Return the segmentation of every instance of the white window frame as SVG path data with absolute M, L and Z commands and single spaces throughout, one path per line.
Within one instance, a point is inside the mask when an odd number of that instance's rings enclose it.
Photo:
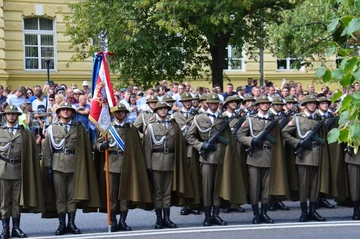
M 298 58 L 292 58 L 288 57 L 286 58 L 276 58 L 276 63 L 277 67 L 276 71 L 304 71 L 305 69 L 305 68 L 303 65 L 299 70 L 297 69 L 292 69 L 291 66 L 291 60 L 295 60 Z M 286 68 L 284 69 L 280 69 L 278 65 L 278 61 L 281 60 L 286 60 Z
M 236 71 L 241 72 L 245 72 L 245 49 L 243 48 L 241 52 L 242 54 L 242 58 L 232 58 L 232 51 L 233 47 L 230 45 L 228 45 L 227 48 L 227 58 L 230 59 L 229 61 L 228 59 L 228 67 L 227 69 L 223 69 L 225 73 L 226 72 L 234 72 Z M 235 60 L 240 60 L 241 64 L 241 69 L 232 69 L 231 62 L 231 60 Z
M 42 69 L 42 61 L 41 61 L 45 56 L 41 57 L 41 47 L 49 47 L 53 48 L 53 56 L 51 59 L 53 63 L 54 67 L 53 69 L 50 69 L 50 71 L 55 72 L 57 71 L 57 54 L 56 45 L 57 41 L 56 37 L 56 33 L 55 28 L 56 30 L 55 20 L 50 18 L 40 17 L 25 17 L 22 24 L 23 26 L 23 55 L 24 71 L 47 71 L 47 68 Z M 29 45 L 25 45 L 25 35 L 37 35 L 38 45 L 38 56 L 37 58 L 39 63 L 39 69 L 27 69 L 26 66 L 26 47 Z M 40 18 L 49 19 L 47 20 L 52 20 L 53 26 L 53 30 L 49 31 L 50 30 L 29 30 L 25 29 L 25 19 L 36 18 L 38 21 L 38 28 L 40 25 Z M 48 45 L 40 45 L 41 39 L 41 35 L 52 35 L 53 37 L 53 42 L 54 44 L 52 46 Z

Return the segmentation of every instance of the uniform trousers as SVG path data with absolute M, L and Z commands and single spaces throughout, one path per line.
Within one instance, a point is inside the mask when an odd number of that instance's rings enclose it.
M 120 176 L 122 175 L 119 173 L 111 173 L 110 171 L 109 175 L 110 187 L 110 207 L 112 211 L 115 211 L 117 207 L 119 192 Z M 128 206 L 128 201 L 124 200 L 120 200 L 120 211 L 123 212 L 128 210 L 129 204 Z
M 11 217 L 16 218 L 20 217 L 20 209 L 19 205 L 21 188 L 21 179 L 12 180 L 4 179 L 0 179 L 0 184 L 1 194 L 0 192 L 1 203 L 0 210 L 2 218 L 7 218 L 11 216 Z
M 170 208 L 171 204 L 171 197 L 173 178 L 173 171 L 153 171 L 154 175 L 153 179 L 154 193 L 154 203 L 155 209 Z
M 70 213 L 74 213 L 76 210 L 76 204 L 73 198 L 74 182 L 73 177 L 73 173 L 64 173 L 56 171 L 54 171 L 53 180 L 55 193 L 57 214 Z
M 297 165 L 298 176 L 299 180 L 299 192 L 300 202 L 304 203 L 307 202 L 308 197 L 310 201 L 311 202 L 315 202 L 318 200 L 319 192 L 318 174 L 319 168 L 318 166 Z
M 217 168 L 217 164 L 213 164 L 201 163 L 200 167 L 201 167 L 202 180 L 203 194 L 203 202 L 205 207 L 211 206 L 215 206 L 217 207 L 221 206 L 221 199 L 217 196 L 215 195 L 214 190 L 215 184 L 215 180 Z
M 351 197 L 352 201 L 356 201 L 360 200 L 360 165 L 351 164 L 347 164 L 348 174 L 350 190 Z
M 270 172 L 270 168 L 266 167 L 257 167 L 249 165 L 248 164 L 250 191 L 250 201 L 252 205 L 257 205 L 260 199 L 261 199 L 261 203 L 266 204 L 268 204 L 269 198 L 269 192 Z

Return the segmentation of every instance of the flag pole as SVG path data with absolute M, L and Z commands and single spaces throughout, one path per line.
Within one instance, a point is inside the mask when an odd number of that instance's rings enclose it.
M 107 210 L 108 228 L 108 232 L 111 233 L 111 220 L 110 216 L 111 212 L 110 203 L 110 191 L 109 174 L 109 153 L 108 149 L 105 149 L 105 156 L 106 174 L 106 186 Z M 107 143 L 108 139 L 108 134 L 106 133 L 104 137 L 104 139 Z
M 110 198 L 110 190 L 109 171 L 109 152 L 107 148 L 105 151 L 105 157 L 106 177 L 106 201 L 107 205 L 108 233 L 111 233 L 111 217 Z M 108 30 L 106 29 L 105 31 L 101 32 L 99 32 L 98 37 L 100 40 L 100 47 L 103 53 L 105 50 L 107 53 L 108 41 L 107 37 L 108 33 Z M 108 133 L 105 133 L 104 138 L 105 142 L 109 141 L 108 140 Z M 104 55 L 103 55 L 104 57 L 106 56 Z

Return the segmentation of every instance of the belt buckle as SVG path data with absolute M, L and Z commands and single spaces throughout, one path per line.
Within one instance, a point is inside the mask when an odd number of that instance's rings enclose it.
M 118 150 L 117 153 L 118 156 L 123 156 L 123 151 L 122 150 Z
M 70 154 L 70 150 L 66 148 L 64 150 L 64 154 L 66 155 Z
M 169 152 L 169 149 L 168 148 L 164 148 L 163 152 L 166 154 L 170 153 Z

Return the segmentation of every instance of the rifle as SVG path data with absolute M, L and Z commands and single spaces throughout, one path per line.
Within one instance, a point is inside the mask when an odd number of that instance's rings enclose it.
M 336 120 L 337 122 L 338 118 L 339 117 L 335 116 L 331 118 L 328 118 L 328 119 L 325 124 L 326 128 L 329 129 L 330 129 L 335 122 Z
M 278 118 L 270 123 L 265 129 L 265 130 L 260 133 L 256 138 L 261 142 L 265 140 L 269 141 L 272 144 L 274 144 L 276 141 L 273 137 L 269 135 L 272 129 L 276 126 L 280 119 L 281 118 Z M 245 150 L 248 154 L 251 158 L 252 157 L 253 149 L 251 146 Z
M 235 137 L 237 132 L 240 128 L 243 123 L 246 119 L 247 114 L 244 114 L 243 116 L 239 118 L 239 119 L 235 124 L 232 131 L 233 136 Z M 248 107 L 248 111 L 251 112 L 254 107 L 253 105 L 251 106 L 250 107 L 249 109 Z M 245 111 L 241 110 L 240 111 L 238 114 L 240 114 L 240 113 Z
M 324 144 L 325 140 L 321 138 L 316 135 L 317 133 L 324 124 L 326 120 L 326 118 L 324 118 L 319 122 L 317 123 L 311 131 L 303 140 L 305 142 L 311 140 L 313 140 L 319 143 L 320 144 Z M 304 149 L 302 146 L 295 151 L 295 155 L 299 156 L 304 150 Z
M 295 113 L 299 107 L 297 104 L 296 106 L 291 109 L 286 113 L 282 119 L 281 118 L 280 125 L 281 129 L 282 129 L 286 126 L 289 121 L 291 114 L 292 116 L 294 112 Z
M 229 118 L 227 118 L 225 118 L 222 124 L 218 130 L 209 138 L 208 142 L 212 144 L 214 144 L 218 141 L 226 145 L 229 144 L 229 140 L 225 138 L 220 135 L 224 130 L 227 126 L 228 127 L 229 122 Z M 206 159 L 206 157 L 208 153 L 208 151 L 204 149 L 202 149 L 201 151 L 200 149 L 199 155 Z M 233 117 L 230 118 L 231 120 Z

